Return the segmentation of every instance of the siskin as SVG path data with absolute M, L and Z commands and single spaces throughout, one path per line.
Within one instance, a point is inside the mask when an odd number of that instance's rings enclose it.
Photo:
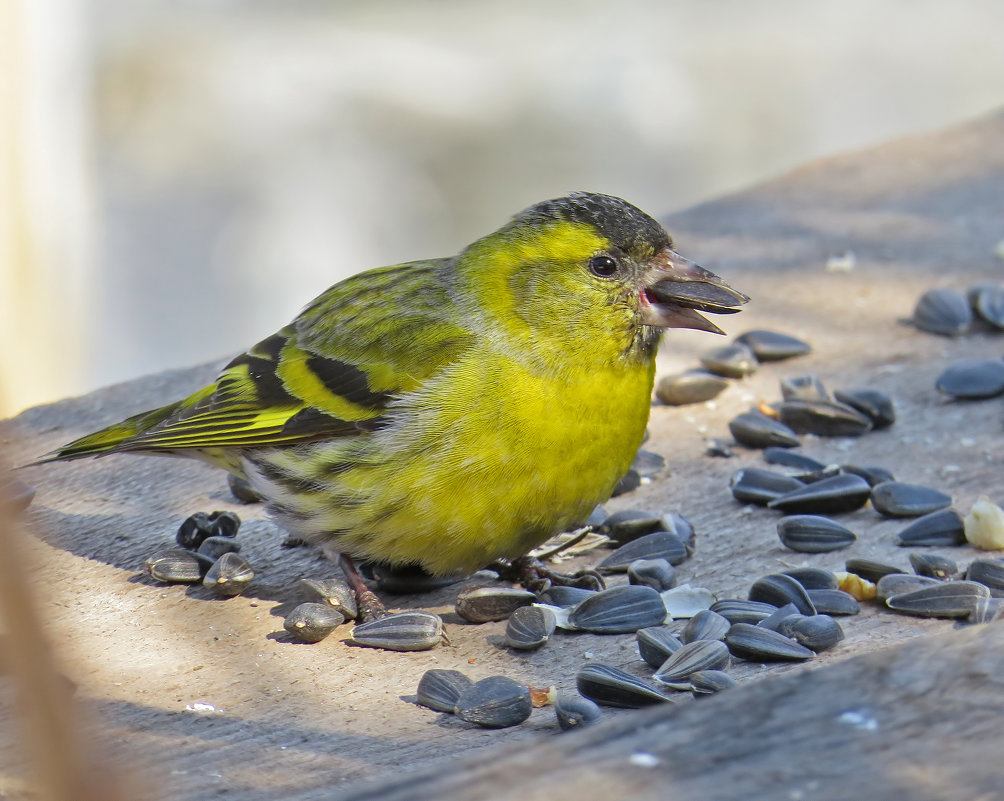
M 456 256 L 378 268 L 344 280 L 320 295 L 290 324 L 229 362 L 215 383 L 173 404 L 137 415 L 59 448 L 44 461 L 120 453 L 186 456 L 205 460 L 247 480 L 290 534 L 312 541 L 332 540 L 342 554 L 395 566 L 418 566 L 433 574 L 475 570 L 498 558 L 518 558 L 556 533 L 582 523 L 628 469 L 647 425 L 658 343 L 664 328 L 679 327 L 723 333 L 697 312 L 730 313 L 749 299 L 716 276 L 678 255 L 662 225 L 622 199 L 600 194 L 578 193 L 534 205 Z

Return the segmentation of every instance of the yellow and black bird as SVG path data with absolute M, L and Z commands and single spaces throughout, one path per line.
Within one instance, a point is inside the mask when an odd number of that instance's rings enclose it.
M 338 283 L 316 298 L 293 322 L 232 360 L 213 384 L 168 406 L 140 414 L 59 448 L 46 461 L 121 453 L 186 456 L 205 460 L 247 480 L 290 534 L 312 541 L 333 540 L 342 554 L 397 566 L 415 565 L 435 574 L 477 569 L 498 558 L 518 558 L 556 533 L 583 522 L 597 504 L 606 500 L 632 461 L 647 424 L 658 343 L 664 328 L 681 327 L 723 333 L 698 312 L 731 313 L 749 299 L 713 274 L 677 255 L 663 226 L 637 208 L 614 196 L 582 192 L 536 204 L 455 256 L 369 270 Z

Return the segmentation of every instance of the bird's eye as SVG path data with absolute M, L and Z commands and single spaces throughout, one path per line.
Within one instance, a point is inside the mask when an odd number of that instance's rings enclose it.
M 618 270 L 618 263 L 614 258 L 605 255 L 601 255 L 591 258 L 588 265 L 591 273 L 596 276 L 602 278 L 609 278 L 614 276 Z

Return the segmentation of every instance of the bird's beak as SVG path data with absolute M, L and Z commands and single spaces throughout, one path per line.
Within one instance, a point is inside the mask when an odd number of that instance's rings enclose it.
M 647 261 L 648 268 L 642 277 L 642 288 L 640 294 L 642 322 L 647 325 L 665 328 L 673 327 L 694 329 L 713 333 L 724 334 L 722 330 L 697 312 L 731 314 L 741 310 L 737 307 L 749 301 L 747 296 L 733 289 L 722 279 L 681 256 L 667 246 Z

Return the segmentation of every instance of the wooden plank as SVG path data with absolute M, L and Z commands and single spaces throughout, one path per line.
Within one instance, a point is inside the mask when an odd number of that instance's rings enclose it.
M 341 633 L 313 647 L 287 642 L 280 620 L 295 599 L 298 577 L 328 575 L 333 568 L 316 549 L 282 549 L 283 533 L 260 509 L 233 504 L 221 473 L 199 464 L 139 457 L 112 458 L 31 468 L 19 474 L 39 491 L 24 520 L 32 534 L 28 548 L 50 638 L 81 699 L 96 712 L 91 738 L 149 778 L 145 799 L 208 799 L 232 793 L 243 800 L 318 801 L 357 781 L 493 761 L 508 748 L 527 748 L 525 770 L 543 774 L 563 767 L 534 757 L 554 744 L 562 750 L 590 738 L 559 739 L 551 710 L 536 710 L 527 724 L 501 731 L 484 731 L 410 703 L 421 674 L 430 667 L 461 669 L 476 679 L 499 672 L 532 684 L 574 689 L 574 674 L 588 659 L 614 664 L 644 678 L 652 672 L 639 661 L 631 636 L 559 635 L 537 653 L 517 654 L 498 645 L 505 624 L 465 625 L 451 612 L 458 587 L 390 601 L 399 608 L 426 608 L 444 613 L 453 645 L 424 653 L 392 654 L 344 646 Z M 704 457 L 704 436 L 727 436 L 727 420 L 760 399 L 775 400 L 779 376 L 816 373 L 832 388 L 869 384 L 892 392 L 900 415 L 894 427 L 853 440 L 808 439 L 804 450 L 825 461 L 883 464 L 903 479 L 940 487 L 965 511 L 980 493 L 1000 494 L 1000 454 L 1004 445 L 999 402 L 949 404 L 934 390 L 934 379 L 947 362 L 964 356 L 1000 356 L 1000 336 L 986 331 L 949 341 L 899 324 L 925 288 L 999 280 L 1000 264 L 993 255 L 1004 214 L 1004 115 L 947 131 L 816 164 L 760 188 L 676 215 L 666 221 L 682 250 L 753 296 L 748 310 L 726 322 L 731 334 L 758 327 L 782 329 L 811 341 L 815 352 L 792 363 L 766 365 L 707 406 L 652 409 L 648 448 L 666 456 L 666 472 L 608 506 L 683 512 L 699 530 L 697 553 L 678 568 L 679 580 L 708 587 L 722 596 L 742 595 L 756 576 L 803 563 L 838 569 L 850 555 L 909 565 L 894 536 L 903 525 L 866 508 L 840 518 L 860 536 L 853 548 L 832 554 L 800 555 L 781 549 L 770 510 L 747 508 L 730 498 L 727 481 L 738 467 L 763 464 L 759 453 L 739 450 L 732 460 Z M 179 521 L 197 509 L 235 508 L 246 520 L 240 538 L 259 578 L 246 595 L 221 602 L 199 589 L 157 586 L 142 576 L 141 565 L 150 552 L 171 542 Z M 195 390 L 214 375 L 212 365 L 150 376 L 23 414 L 0 427 L 0 445 L 14 463 L 24 463 L 75 436 Z M 816 695 L 813 682 L 847 659 L 951 628 L 951 623 L 900 617 L 870 605 L 844 624 L 847 640 L 805 666 L 738 665 L 733 671 L 743 685 L 780 674 L 805 673 L 788 687 L 796 707 Z M 768 705 L 745 706 L 745 689 L 710 702 L 683 702 L 675 713 L 694 733 L 729 724 L 753 727 Z M 674 331 L 659 354 L 662 373 L 686 368 L 718 340 Z M 889 761 L 917 754 L 923 731 L 883 739 L 867 754 L 873 774 Z M 24 757 L 8 718 L 0 721 L 0 792 L 16 777 Z M 759 738 L 801 756 L 794 769 L 830 788 L 830 773 L 816 775 L 802 728 L 795 727 L 788 740 Z M 825 271 L 826 256 L 846 250 L 857 253 L 857 266 L 845 274 Z M 748 776 L 714 763 L 723 794 L 740 791 Z M 992 763 L 997 741 L 977 742 L 964 733 L 966 744 Z M 612 712 L 610 725 L 628 731 L 646 717 Z M 976 556 L 972 548 L 943 549 L 963 564 Z M 846 674 L 867 694 L 873 674 Z M 752 739 L 746 768 L 753 769 L 762 744 Z M 943 648 L 970 648 L 965 632 Z M 610 798 L 627 795 L 620 783 L 610 787 Z M 890 693 L 890 678 L 874 692 Z
M 852 659 L 821 670 L 767 679 L 685 706 L 665 705 L 633 713 L 579 732 L 468 758 L 457 764 L 338 795 L 339 801 L 416 801 L 448 798 L 454 801 L 527 801 L 563 798 L 590 801 L 631 798 L 635 801 L 748 801 L 752 799 L 868 799 L 872 801 L 982 801 L 1000 798 L 1003 788 L 999 760 L 991 756 L 999 743 L 1004 703 L 1004 622 L 917 640 Z

